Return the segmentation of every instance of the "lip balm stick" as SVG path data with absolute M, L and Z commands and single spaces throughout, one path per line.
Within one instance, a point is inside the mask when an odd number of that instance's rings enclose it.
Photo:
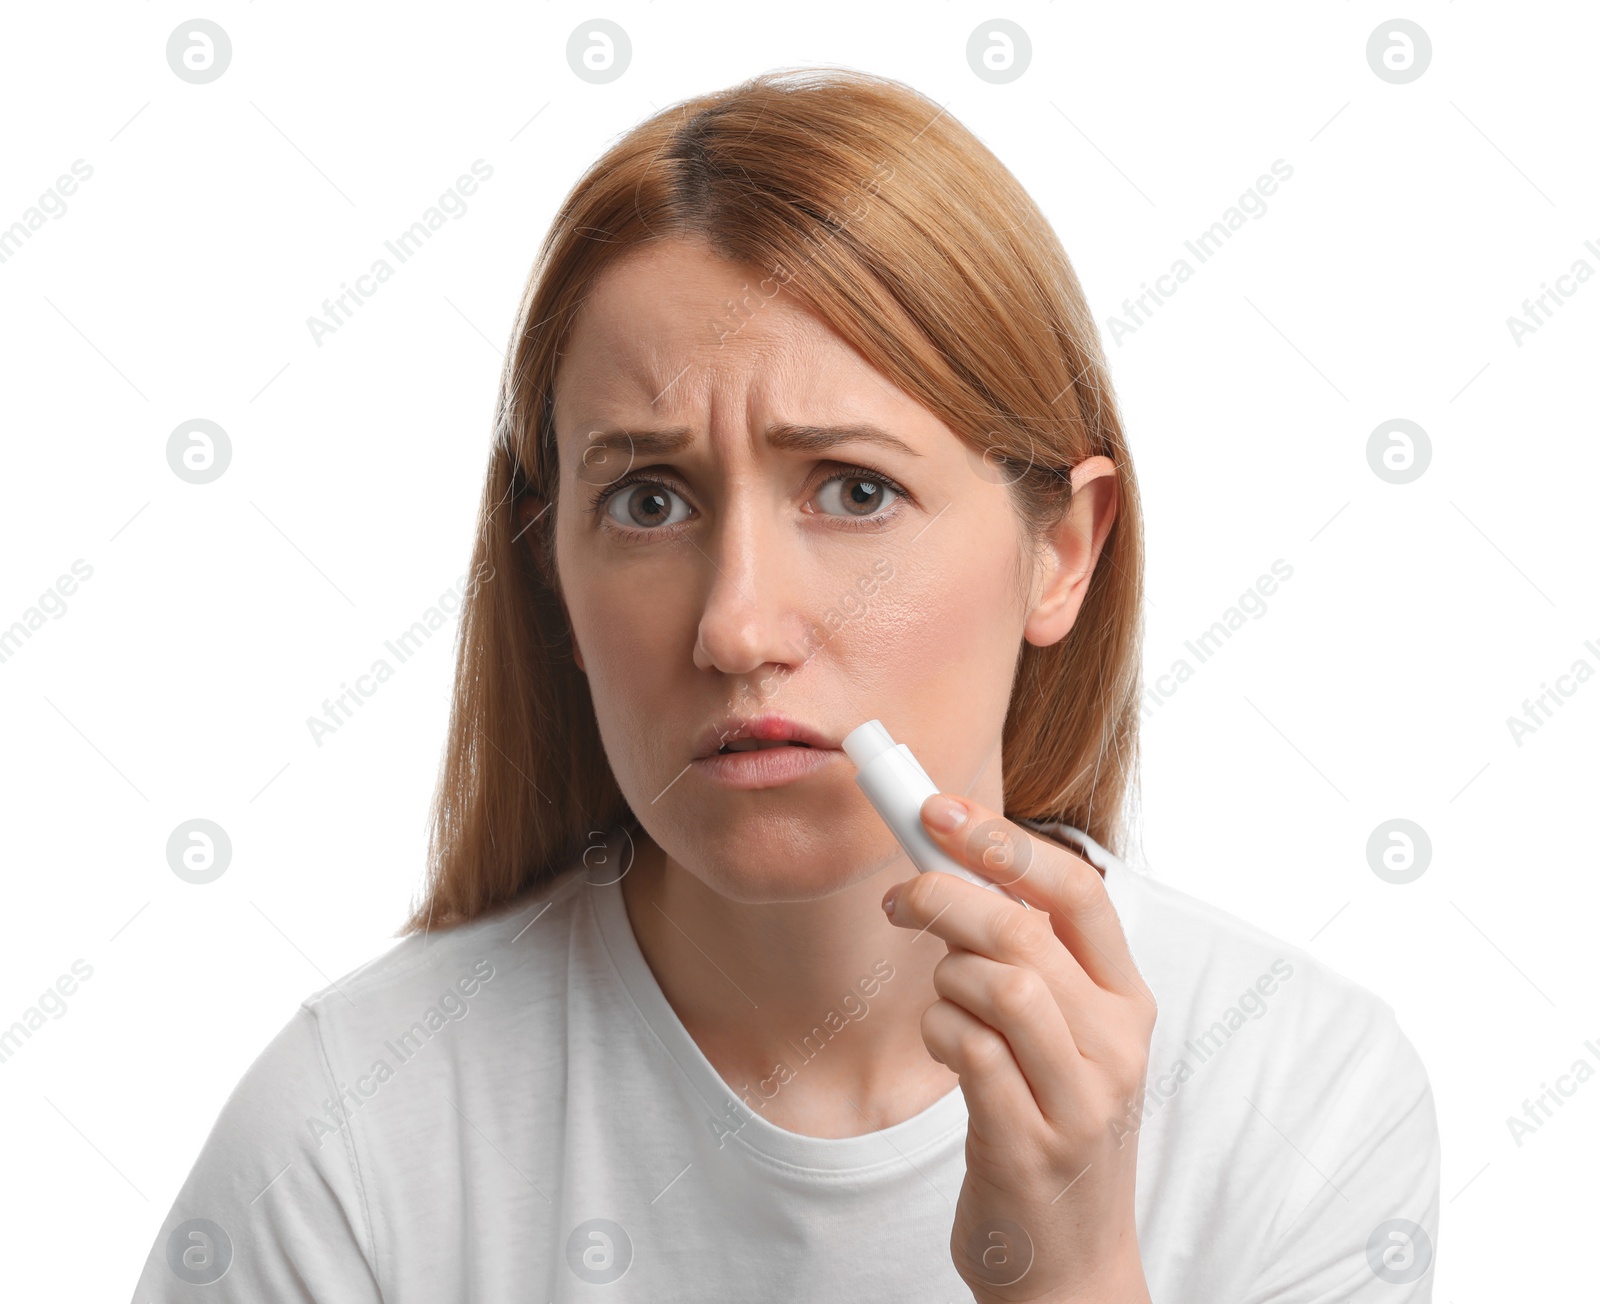
M 946 872 L 1025 905 L 1022 899 L 950 857 L 934 841 L 921 822 L 920 810 L 925 799 L 940 790 L 904 743 L 896 744 L 879 719 L 870 719 L 846 735 L 841 746 L 857 768 L 856 783 L 871 802 L 919 872 Z

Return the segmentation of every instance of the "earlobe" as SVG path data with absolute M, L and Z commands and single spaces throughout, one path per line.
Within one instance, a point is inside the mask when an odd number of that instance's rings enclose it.
M 1066 636 L 1075 622 L 1093 572 L 1116 515 L 1119 497 L 1115 463 L 1108 457 L 1095 456 L 1078 463 L 1072 470 L 1072 494 L 1068 509 L 1044 541 L 1049 570 L 1024 628 L 1024 638 L 1037 646 L 1050 646 Z

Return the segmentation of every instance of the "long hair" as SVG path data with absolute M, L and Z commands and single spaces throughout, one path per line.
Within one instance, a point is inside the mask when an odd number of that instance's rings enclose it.
M 1070 499 L 1069 468 L 1088 456 L 1106 455 L 1118 468 L 1119 506 L 1073 629 L 1055 645 L 1022 647 L 1001 744 L 1006 816 L 1064 821 L 1120 855 L 1136 769 L 1143 569 L 1139 495 L 1097 329 L 1067 256 L 1037 207 L 1005 166 L 970 132 L 920 93 L 897 81 L 836 68 L 773 71 L 664 109 L 623 136 L 578 180 L 550 225 L 523 294 L 499 391 L 493 441 L 459 630 L 451 718 L 432 815 L 426 887 L 398 936 L 461 922 L 505 904 L 557 873 L 616 822 L 638 827 L 604 754 L 586 676 L 575 666 L 553 561 L 557 457 L 552 421 L 553 377 L 572 324 L 600 273 L 632 247 L 672 237 L 696 238 L 752 273 L 742 301 L 728 303 L 730 330 L 771 294 L 792 294 L 901 389 L 939 416 L 967 444 L 976 467 L 1005 481 L 1023 527 L 1036 542 Z M 524 528 L 517 509 L 531 497 L 541 512 Z

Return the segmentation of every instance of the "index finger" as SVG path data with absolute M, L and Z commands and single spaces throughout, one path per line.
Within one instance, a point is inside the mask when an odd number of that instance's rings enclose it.
M 1127 995 L 1143 994 L 1147 989 L 1133 959 L 1121 923 L 1099 870 L 1058 842 L 1039 837 L 986 807 L 956 794 L 942 793 L 929 797 L 922 806 L 923 823 L 942 849 L 960 862 L 1047 912 L 1054 932 L 1090 978 L 1101 987 Z M 960 821 L 948 829 L 939 817 L 946 809 L 961 815 Z

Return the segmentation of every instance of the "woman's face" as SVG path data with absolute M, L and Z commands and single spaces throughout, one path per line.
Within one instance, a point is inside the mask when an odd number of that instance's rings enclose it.
M 652 840 L 724 896 L 749 902 L 816 899 L 872 874 L 898 853 L 891 835 L 858 789 L 841 738 L 870 717 L 911 748 L 938 785 L 1000 807 L 1000 738 L 1024 634 L 1046 643 L 1067 630 L 1030 630 L 1023 534 L 1001 469 L 984 463 L 937 416 L 900 391 L 774 281 L 718 257 L 700 243 L 675 239 L 636 249 L 605 272 L 581 312 L 557 374 L 554 416 L 560 454 L 555 556 L 578 663 L 587 676 L 605 749 L 621 790 Z M 740 723 L 779 716 L 825 747 L 767 749 L 726 758 L 704 753 L 782 729 Z

